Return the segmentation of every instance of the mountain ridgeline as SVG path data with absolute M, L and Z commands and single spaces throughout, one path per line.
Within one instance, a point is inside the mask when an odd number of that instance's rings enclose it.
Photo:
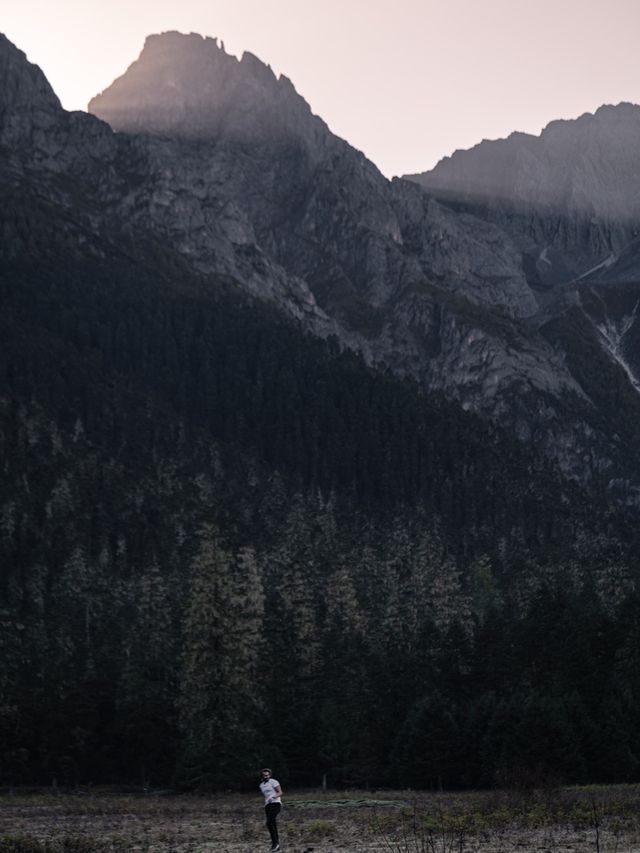
M 4 784 L 136 783 L 205 789 L 245 785 L 265 762 L 290 784 L 315 784 L 324 772 L 332 784 L 488 785 L 515 780 L 617 781 L 635 778 L 640 758 L 637 571 L 635 520 L 636 389 L 633 384 L 633 289 L 615 281 L 605 295 L 590 280 L 539 308 L 540 288 L 529 277 L 520 247 L 496 224 L 402 181 L 387 182 L 363 156 L 329 133 L 291 85 L 250 54 L 236 61 L 215 40 L 172 33 L 150 37 L 139 60 L 90 106 L 119 132 L 92 115 L 64 112 L 43 76 L 8 40 L 0 40 L 0 202 L 0 437 L 4 475 L 0 484 L 0 781 Z M 593 330 L 614 322 L 625 325 L 625 366 L 614 360 Z
M 640 446 L 624 424 L 640 415 L 637 389 L 640 383 L 634 307 L 640 296 L 637 183 L 639 108 L 629 104 L 604 108 L 575 122 L 554 122 L 539 139 L 521 134 L 458 154 L 418 180 L 429 192 L 419 192 L 414 181 L 388 181 L 361 154 L 330 133 L 288 82 L 248 53 L 239 62 L 212 39 L 170 33 L 149 38 L 138 60 L 110 87 L 91 101 L 89 109 L 130 137 L 144 135 L 152 166 L 152 186 L 140 187 L 139 198 L 154 222 L 202 269 L 224 269 L 247 288 L 301 318 L 318 334 L 336 333 L 344 345 L 361 352 L 370 364 L 384 365 L 498 422 L 552 460 L 568 477 L 610 489 L 615 500 L 636 504 L 640 478 Z M 576 349 L 595 358 L 598 367 L 585 376 L 572 358 Z M 582 309 L 585 289 L 588 301 L 601 301 L 600 317 Z M 622 301 L 632 306 L 620 314 Z
M 617 106 L 603 106 L 593 114 L 586 114 L 575 120 L 551 122 L 538 137 L 516 132 L 506 139 L 483 142 L 468 151 L 458 151 L 443 160 L 429 173 L 407 176 L 435 195 L 466 206 L 482 217 L 487 216 L 510 232 L 528 254 L 539 284 L 547 287 L 575 279 L 590 278 L 629 282 L 637 281 L 640 268 L 633 272 L 622 269 L 621 258 L 638 252 L 640 214 L 638 160 L 638 139 L 640 135 L 640 107 L 629 103 L 622 103 Z

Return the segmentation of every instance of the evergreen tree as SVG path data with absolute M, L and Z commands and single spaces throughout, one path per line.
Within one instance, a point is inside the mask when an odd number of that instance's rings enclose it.
M 182 784 L 199 787 L 225 787 L 240 783 L 254 772 L 258 759 L 258 713 L 261 699 L 257 673 L 259 655 L 266 638 L 262 632 L 263 600 L 260 577 L 253 552 L 243 549 L 234 560 L 221 546 L 218 532 L 209 524 L 201 531 L 199 547 L 192 565 L 192 582 L 185 612 L 179 689 L 180 767 Z
M 175 764 L 176 734 L 175 730 L 176 652 L 176 633 L 172 611 L 175 606 L 171 601 L 168 587 L 155 558 L 147 570 L 133 581 L 128 610 L 135 613 L 134 620 L 127 635 L 124 651 L 125 661 L 118 693 L 118 723 L 116 734 L 124 766 L 123 771 L 129 778 L 149 787 L 155 779 L 171 779 Z M 158 750 L 158 743 L 163 743 L 163 750 Z

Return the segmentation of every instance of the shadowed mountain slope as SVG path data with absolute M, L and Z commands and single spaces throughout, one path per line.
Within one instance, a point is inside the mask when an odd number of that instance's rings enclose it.
M 544 320 L 527 306 L 531 297 L 516 248 L 496 226 L 443 206 L 406 181 L 389 183 L 359 154 L 329 134 L 287 88 L 303 124 L 254 138 L 249 114 L 228 130 L 116 132 L 93 115 L 63 112 L 39 70 L 3 39 L 0 66 L 7 71 L 0 116 L 0 562 L 0 784 L 135 784 L 227 789 L 254 783 L 252 768 L 276 761 L 292 784 L 313 785 L 321 772 L 337 784 L 479 786 L 523 772 L 576 781 L 633 779 L 638 767 L 637 576 L 635 526 L 601 494 L 616 469 L 634 474 L 634 306 L 622 288 L 604 306 L 590 282 L 548 301 Z M 237 100 L 252 104 L 251 75 L 213 43 L 196 41 L 217 57 L 196 62 L 232 74 Z M 151 55 L 166 42 L 177 86 L 195 40 L 170 34 L 152 41 Z M 265 114 L 282 84 L 260 71 Z M 591 480 L 587 490 L 550 466 L 549 457 L 578 479 Z
M 248 54 L 236 61 L 213 39 L 169 33 L 149 38 L 139 59 L 108 89 L 91 102 L 90 109 L 127 134 L 144 134 L 154 167 L 153 218 L 201 269 L 220 269 L 232 250 L 235 259 L 225 269 L 259 294 L 271 294 L 289 312 L 296 292 L 298 312 L 318 334 L 334 333 L 373 364 L 384 364 L 497 420 L 560 464 L 564 471 L 582 481 L 629 482 L 628 498 L 634 501 L 639 449 L 636 435 L 622 448 L 610 437 L 621 414 L 598 396 L 596 403 L 588 379 L 565 354 L 565 326 L 578 334 L 567 312 L 579 300 L 576 294 L 548 290 L 611 261 L 614 247 L 624 258 L 634 234 L 633 143 L 638 111 L 630 105 L 603 109 L 594 117 L 551 125 L 540 140 L 520 134 L 470 155 L 460 153 L 423 180 L 431 193 L 425 196 L 404 180 L 387 181 L 362 155 L 332 135 L 285 78 L 276 79 L 269 68 Z M 584 334 L 601 350 L 601 367 L 613 387 L 635 381 L 587 317 L 581 340 L 571 342 L 572 349 L 588 346 Z M 607 151 L 609 167 L 595 170 L 598 151 Z M 638 408 L 633 393 L 626 394 L 632 411 Z M 277 276 L 282 283 L 277 293 L 272 282 Z M 244 269 L 236 262 L 241 246 Z
M 589 315 L 576 326 L 572 312 L 582 310 L 576 288 L 545 288 L 531 271 L 532 258 L 517 227 L 509 234 L 502 217 L 439 202 L 409 181 L 387 181 L 364 156 L 330 133 L 285 78 L 276 79 L 270 69 L 248 54 L 239 62 L 212 39 L 168 33 L 149 38 L 140 57 L 115 84 L 92 101 L 92 109 L 114 122 L 117 133 L 89 115 L 63 112 L 44 80 L 6 40 L 2 45 L 12 69 L 22 62 L 46 107 L 7 110 L 0 134 L 7 153 L 2 169 L 9 184 L 28 179 L 71 212 L 90 235 L 116 226 L 134 241 L 144 237 L 172 246 L 197 273 L 229 276 L 246 292 L 270 302 L 323 339 L 332 334 L 369 363 L 412 378 L 494 421 L 553 460 L 565 474 L 599 488 L 608 486 L 633 503 L 640 470 L 638 435 L 626 427 L 638 410 L 631 315 L 615 316 L 625 345 L 613 344 Z M 599 356 L 597 377 L 579 368 L 582 348 Z M 614 404 L 623 395 L 625 409 Z

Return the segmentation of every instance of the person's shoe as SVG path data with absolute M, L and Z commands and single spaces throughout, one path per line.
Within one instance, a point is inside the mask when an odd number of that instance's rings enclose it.
M 281 849 L 279 842 L 271 847 L 271 853 L 280 853 Z

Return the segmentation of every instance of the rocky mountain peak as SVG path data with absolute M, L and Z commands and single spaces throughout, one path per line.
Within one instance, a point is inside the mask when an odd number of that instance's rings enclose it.
M 506 139 L 485 140 L 469 150 L 459 151 L 441 161 L 428 173 L 406 176 L 437 194 L 458 197 L 467 201 L 485 203 L 505 203 L 527 209 L 533 207 L 555 214 L 577 215 L 613 223 L 628 223 L 640 216 L 640 106 L 629 103 L 602 106 L 594 114 L 586 113 L 575 120 L 559 120 L 550 123 L 539 136 L 515 133 Z
M 271 68 L 250 52 L 245 52 L 240 60 L 227 53 L 222 42 L 215 38 L 172 31 L 149 36 L 139 57 L 121 77 L 89 103 L 89 111 L 108 122 L 114 129 L 130 133 L 145 132 L 186 137 L 225 137 L 255 141 L 276 140 L 286 136 L 303 137 L 310 145 L 326 133 L 326 125 L 312 113 L 308 105 L 285 76 L 276 77 Z
M 3 83 L 0 87 L 0 120 L 1 140 L 6 143 L 17 141 L 30 133 L 35 123 L 40 125 L 49 123 L 62 113 L 61 104 L 40 68 L 29 62 L 25 54 L 11 43 L 4 35 L 0 33 L 0 79 Z

